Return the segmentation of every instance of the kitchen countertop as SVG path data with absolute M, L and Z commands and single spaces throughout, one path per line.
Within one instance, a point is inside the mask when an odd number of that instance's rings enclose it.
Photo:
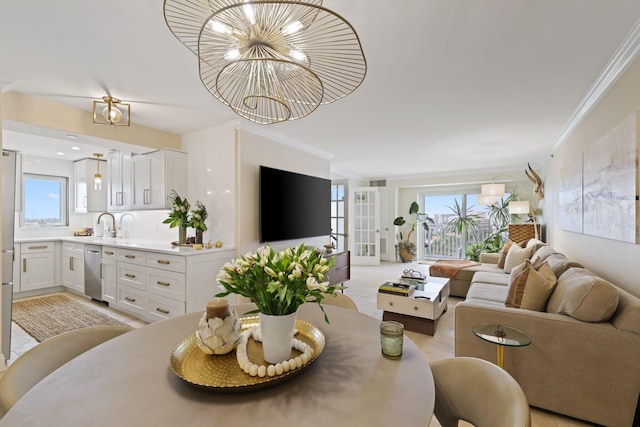
M 198 250 L 194 250 L 193 247 L 179 246 L 172 246 L 170 242 L 157 240 L 134 239 L 128 238 L 94 237 L 96 236 L 58 236 L 56 237 L 28 238 L 21 238 L 15 239 L 15 243 L 25 243 L 47 241 L 62 241 L 114 247 L 128 249 L 141 250 L 166 253 L 184 256 L 196 255 L 200 255 L 231 250 L 235 249 L 232 247 L 226 247 L 206 249 Z

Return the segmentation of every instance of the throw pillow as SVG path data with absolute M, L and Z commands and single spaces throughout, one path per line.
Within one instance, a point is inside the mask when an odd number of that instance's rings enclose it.
M 543 262 L 551 255 L 556 252 L 549 246 L 545 245 L 543 246 L 542 246 L 534 252 L 531 258 L 532 265 L 533 264 L 535 264 Z
M 547 245 L 547 244 L 538 239 L 533 238 L 528 240 L 525 247 L 528 248 L 532 248 L 532 253 L 534 253 L 540 248 Z
M 502 249 L 501 256 L 497 264 L 498 268 L 504 268 L 506 257 L 509 250 L 511 246 L 515 244 L 524 247 L 525 242 L 517 243 L 514 242 L 509 240 L 504 245 Z
M 505 273 L 511 273 L 512 269 L 521 264 L 526 260 L 530 258 L 532 254 L 531 248 L 527 249 L 515 244 L 510 247 L 507 253 L 503 269 Z
M 573 267 L 567 270 L 558 280 L 557 287 L 549 299 L 547 306 L 547 312 L 565 314 L 586 322 L 597 322 L 608 321 L 615 312 L 619 303 L 619 292 L 615 286 L 586 269 Z
M 523 263 L 512 270 L 510 277 L 507 299 L 504 306 L 539 311 L 544 311 L 548 300 L 556 285 L 557 279 L 548 264 L 543 263 L 537 269 L 528 260 Z

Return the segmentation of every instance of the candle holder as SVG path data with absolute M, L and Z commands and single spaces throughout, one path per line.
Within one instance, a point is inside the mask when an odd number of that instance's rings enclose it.
M 207 305 L 207 309 L 200 320 L 198 329 L 195 334 L 198 347 L 206 354 L 214 355 L 222 355 L 231 352 L 239 342 L 241 335 L 241 322 L 235 310 L 229 310 L 228 301 L 223 299 L 211 300 Z
M 380 325 L 380 330 L 381 348 L 383 356 L 392 359 L 398 359 L 402 356 L 403 342 L 403 335 L 404 325 L 398 322 L 392 321 L 383 321 Z

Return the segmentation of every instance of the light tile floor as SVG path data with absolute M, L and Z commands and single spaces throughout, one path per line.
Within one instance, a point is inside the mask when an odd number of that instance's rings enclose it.
M 351 280 L 346 283 L 347 289 L 343 292 L 353 299 L 361 312 L 379 319 L 382 319 L 382 311 L 377 309 L 377 287 L 388 280 L 395 280 L 401 276 L 403 270 L 408 268 L 427 272 L 429 266 L 415 263 L 404 263 L 382 262 L 380 266 L 352 266 L 351 273 Z M 449 307 L 438 322 L 435 336 L 429 336 L 409 331 L 405 334 L 417 345 L 429 362 L 454 356 L 454 335 L 453 314 L 455 306 L 461 299 L 452 297 L 449 301 Z M 532 408 L 532 427 L 583 427 L 592 425 L 545 411 Z M 107 307 L 106 306 L 71 293 L 65 292 L 66 295 L 124 322 L 134 327 L 144 326 L 146 322 Z M 12 329 L 12 357 L 9 363 L 25 351 L 38 343 L 14 323 Z M 428 427 L 441 427 L 434 417 Z M 467 423 L 461 422 L 460 426 L 471 426 Z

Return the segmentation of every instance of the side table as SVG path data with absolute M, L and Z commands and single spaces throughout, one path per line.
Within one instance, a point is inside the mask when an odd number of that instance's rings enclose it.
M 496 363 L 500 368 L 504 368 L 504 350 L 505 346 L 514 347 L 522 347 L 527 346 L 531 343 L 531 339 L 524 333 L 516 329 L 507 326 L 494 324 L 490 324 L 486 325 L 477 325 L 472 328 L 473 334 L 483 340 L 496 344 Z

